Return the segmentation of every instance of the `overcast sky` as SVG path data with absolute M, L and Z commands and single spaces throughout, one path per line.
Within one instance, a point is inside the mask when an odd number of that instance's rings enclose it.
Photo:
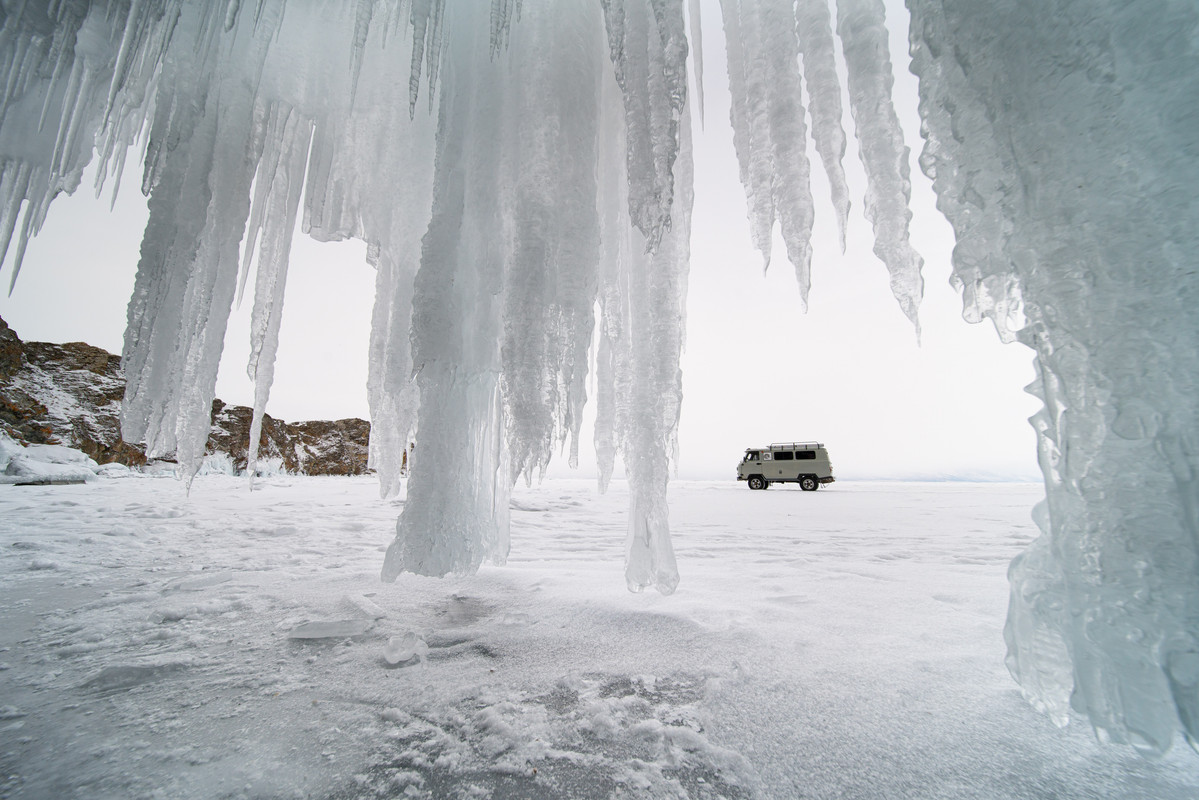
M 853 201 L 846 254 L 840 252 L 823 172 L 812 152 L 816 220 L 810 311 L 801 313 L 794 272 L 778 239 L 773 264 L 764 275 L 761 256 L 750 246 L 745 201 L 732 148 L 719 10 L 705 3 L 705 126 L 696 126 L 696 186 L 680 444 L 680 477 L 731 477 L 743 449 L 776 441 L 818 440 L 827 444 L 838 478 L 934 477 L 1036 479 L 1035 438 L 1027 420 L 1039 404 L 1022 390 L 1033 379 L 1032 352 L 1020 345 L 1002 345 L 990 324 L 968 325 L 960 319 L 960 299 L 948 283 L 953 233 L 935 208 L 930 184 L 915 165 L 920 148 L 915 79 L 908 71 L 906 29 L 892 32 L 896 102 L 913 156 L 913 243 L 925 260 L 921 344 L 890 293 L 886 270 L 871 252 L 874 237 L 862 213 L 863 182 L 848 112 L 844 121 L 851 145 L 845 161 Z M 114 210 L 90 195 L 90 176 L 76 195 L 57 199 L 40 236 L 32 242 L 13 295 L 0 297 L 0 314 L 25 340 L 85 341 L 119 353 L 146 213 L 132 166 Z M 375 277 L 360 243 L 320 244 L 298 235 L 290 268 L 276 377 L 268 413 L 287 420 L 368 416 L 365 387 L 367 346 Z M 224 401 L 249 405 L 253 390 L 247 377 L 249 298 L 231 319 L 217 392 Z M 581 453 L 581 473 L 594 474 L 589 429 Z M 13 265 L 5 264 L 0 279 L 7 288 Z M 570 474 L 561 458 L 550 474 Z M 891 15 L 906 19 L 901 3 Z

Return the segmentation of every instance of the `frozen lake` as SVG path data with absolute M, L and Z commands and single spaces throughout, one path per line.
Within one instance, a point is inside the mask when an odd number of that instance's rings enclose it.
M 465 579 L 436 580 L 406 575 L 390 586 L 377 578 L 402 502 L 380 500 L 373 478 L 272 478 L 247 491 L 241 479 L 198 477 L 190 492 L 167 478 L 110 478 L 80 486 L 0 487 L 0 770 L 0 796 L 16 798 L 336 798 L 410 796 L 440 798 L 1193 798 L 1199 795 L 1199 757 L 1181 742 L 1158 763 L 1096 742 L 1084 720 L 1061 731 L 1026 705 L 1002 664 L 1007 562 L 1037 534 L 1029 512 L 1043 494 L 1038 485 L 839 483 L 814 494 L 786 486 L 753 493 L 742 484 L 679 482 L 671 486 L 671 518 L 682 581 L 673 597 L 626 592 L 622 565 L 627 499 L 623 483 L 600 497 L 591 481 L 554 480 L 514 491 L 510 562 Z

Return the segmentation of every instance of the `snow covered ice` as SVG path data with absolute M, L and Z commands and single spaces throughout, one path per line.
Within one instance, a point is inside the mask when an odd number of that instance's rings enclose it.
M 806 298 L 813 210 L 808 135 L 845 230 L 843 87 L 867 182 L 862 204 L 897 301 L 918 330 L 921 259 L 908 242 L 909 158 L 891 101 L 892 63 L 886 32 L 900 21 L 877 0 L 723 0 L 718 8 L 680 0 L 603 0 L 591 3 L 447 3 L 443 0 L 217 3 L 188 0 L 86 3 L 8 3 L 0 7 L 0 248 L 16 281 L 25 248 L 55 195 L 78 189 L 84 165 L 95 158 L 102 182 L 118 183 L 132 151 L 151 210 L 125 332 L 123 433 L 155 455 L 173 454 L 191 477 L 200 469 L 229 308 L 255 270 L 250 371 L 259 421 L 269 399 L 293 227 L 322 240 L 362 239 L 378 272 L 371 349 L 372 460 L 388 497 L 399 491 L 402 453 L 416 439 L 406 507 L 383 563 L 383 576 L 465 574 L 511 557 L 508 503 L 514 482 L 540 476 L 555 449 L 576 453 L 589 380 L 594 380 L 601 485 L 620 454 L 629 475 L 625 585 L 671 593 L 679 585 L 666 489 L 676 451 L 692 186 L 692 109 L 702 97 L 697 31 L 723 21 L 732 93 L 731 117 L 754 238 L 766 259 L 776 221 Z M 1199 489 L 1196 280 L 1199 125 L 1195 124 L 1199 11 L 1191 0 L 1055 0 L 1039 4 L 977 0 L 910 0 L 912 65 L 920 80 L 924 169 L 958 238 L 953 261 L 968 320 L 992 319 L 1000 335 L 1035 351 L 1042 411 L 1034 420 L 1048 495 L 1037 516 L 1045 535 L 1013 564 L 1008 663 L 1030 700 L 1060 722 L 1081 711 L 1102 736 L 1159 755 L 1181 734 L 1199 741 Z
M 248 493 L 238 477 L 198 475 L 189 492 L 173 479 L 136 475 L 66 487 L 0 486 L 0 676 L 0 793 L 12 797 L 413 797 L 874 798 L 1193 798 L 1199 790 L 1199 755 L 1181 747 L 1156 762 L 1098 743 L 1083 724 L 1060 730 L 1024 702 L 1003 666 L 1002 628 L 1008 561 L 1038 534 L 1027 512 L 1044 490 L 1032 484 L 905 484 L 838 482 L 835 490 L 750 492 L 733 483 L 675 482 L 669 502 L 679 561 L 688 578 L 671 597 L 629 594 L 621 584 L 621 514 L 631 489 L 619 479 L 601 496 L 591 481 L 554 479 L 512 491 L 512 555 L 504 568 L 486 565 L 471 579 L 408 577 L 392 586 L 378 583 L 378 561 L 392 536 L 399 501 L 380 499 L 373 478 L 265 477 Z M 333 638 L 291 638 L 301 626 L 349 622 L 364 630 L 329 631 Z M 418 650 L 424 641 L 424 658 L 391 664 L 407 641 Z M 798 532 L 791 516 L 802 500 L 808 524 Z

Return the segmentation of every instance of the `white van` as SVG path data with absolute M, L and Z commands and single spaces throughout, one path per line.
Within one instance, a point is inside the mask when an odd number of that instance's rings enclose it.
M 737 469 L 737 479 L 747 481 L 750 489 L 758 490 L 768 488 L 770 484 L 780 482 L 798 482 L 803 491 L 815 491 L 820 485 L 833 482 L 832 468 L 825 445 L 815 442 L 772 443 L 769 447 L 747 449 L 744 457 Z

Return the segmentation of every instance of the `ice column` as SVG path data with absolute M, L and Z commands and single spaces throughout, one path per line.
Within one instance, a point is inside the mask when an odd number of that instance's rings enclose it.
M 967 319 L 991 318 L 1004 338 L 1017 338 L 1036 351 L 1038 379 L 1030 388 L 1046 405 L 1034 418 L 1048 498 L 1035 514 L 1043 535 L 1012 564 L 1007 663 L 1029 700 L 1064 725 L 1071 710 L 1086 716 L 1102 738 L 1130 744 L 1147 753 L 1163 753 L 1181 730 L 1194 746 L 1199 738 L 1199 379 L 1199 158 L 1199 130 L 1193 115 L 1199 91 L 1199 9 L 1188 1 L 1053 0 L 1030 9 L 1026 4 L 968 0 L 911 0 L 913 68 L 919 76 L 926 143 L 921 162 L 957 235 L 954 279 L 963 289 Z
M 648 253 L 646 237 L 626 216 L 631 188 L 621 167 L 625 145 L 625 130 L 615 112 L 616 103 L 605 100 L 601 155 L 600 203 L 603 226 L 603 262 L 600 281 L 601 333 L 597 357 L 598 387 L 595 441 L 601 489 L 607 486 L 617 453 L 621 453 L 629 480 L 630 510 L 626 543 L 626 583 L 635 592 L 652 585 L 665 595 L 675 590 L 679 577 L 670 538 L 666 497 L 670 457 L 677 458 L 677 428 L 681 399 L 680 363 L 689 250 L 692 185 L 689 117 L 681 116 L 681 143 L 673 174 L 675 190 L 671 228 L 663 234 L 656 252 Z M 629 30 L 640 30 L 648 19 L 632 19 Z M 610 80 L 604 85 L 607 98 L 619 90 Z M 647 40 L 629 39 L 634 42 L 647 47 Z
M 501 563 L 507 556 L 510 475 L 500 383 L 503 294 L 507 254 L 510 248 L 511 200 L 503 169 L 516 109 L 510 102 L 513 85 L 524 76 L 516 59 L 509 70 L 490 63 L 490 11 L 477 4 L 453 4 L 446 10 L 447 44 L 442 80 L 432 218 L 423 242 L 421 264 L 414 283 L 413 356 L 420 395 L 419 442 L 414 455 L 407 502 L 381 572 L 384 581 L 394 581 L 402 571 L 438 576 L 474 572 L 486 558 Z

